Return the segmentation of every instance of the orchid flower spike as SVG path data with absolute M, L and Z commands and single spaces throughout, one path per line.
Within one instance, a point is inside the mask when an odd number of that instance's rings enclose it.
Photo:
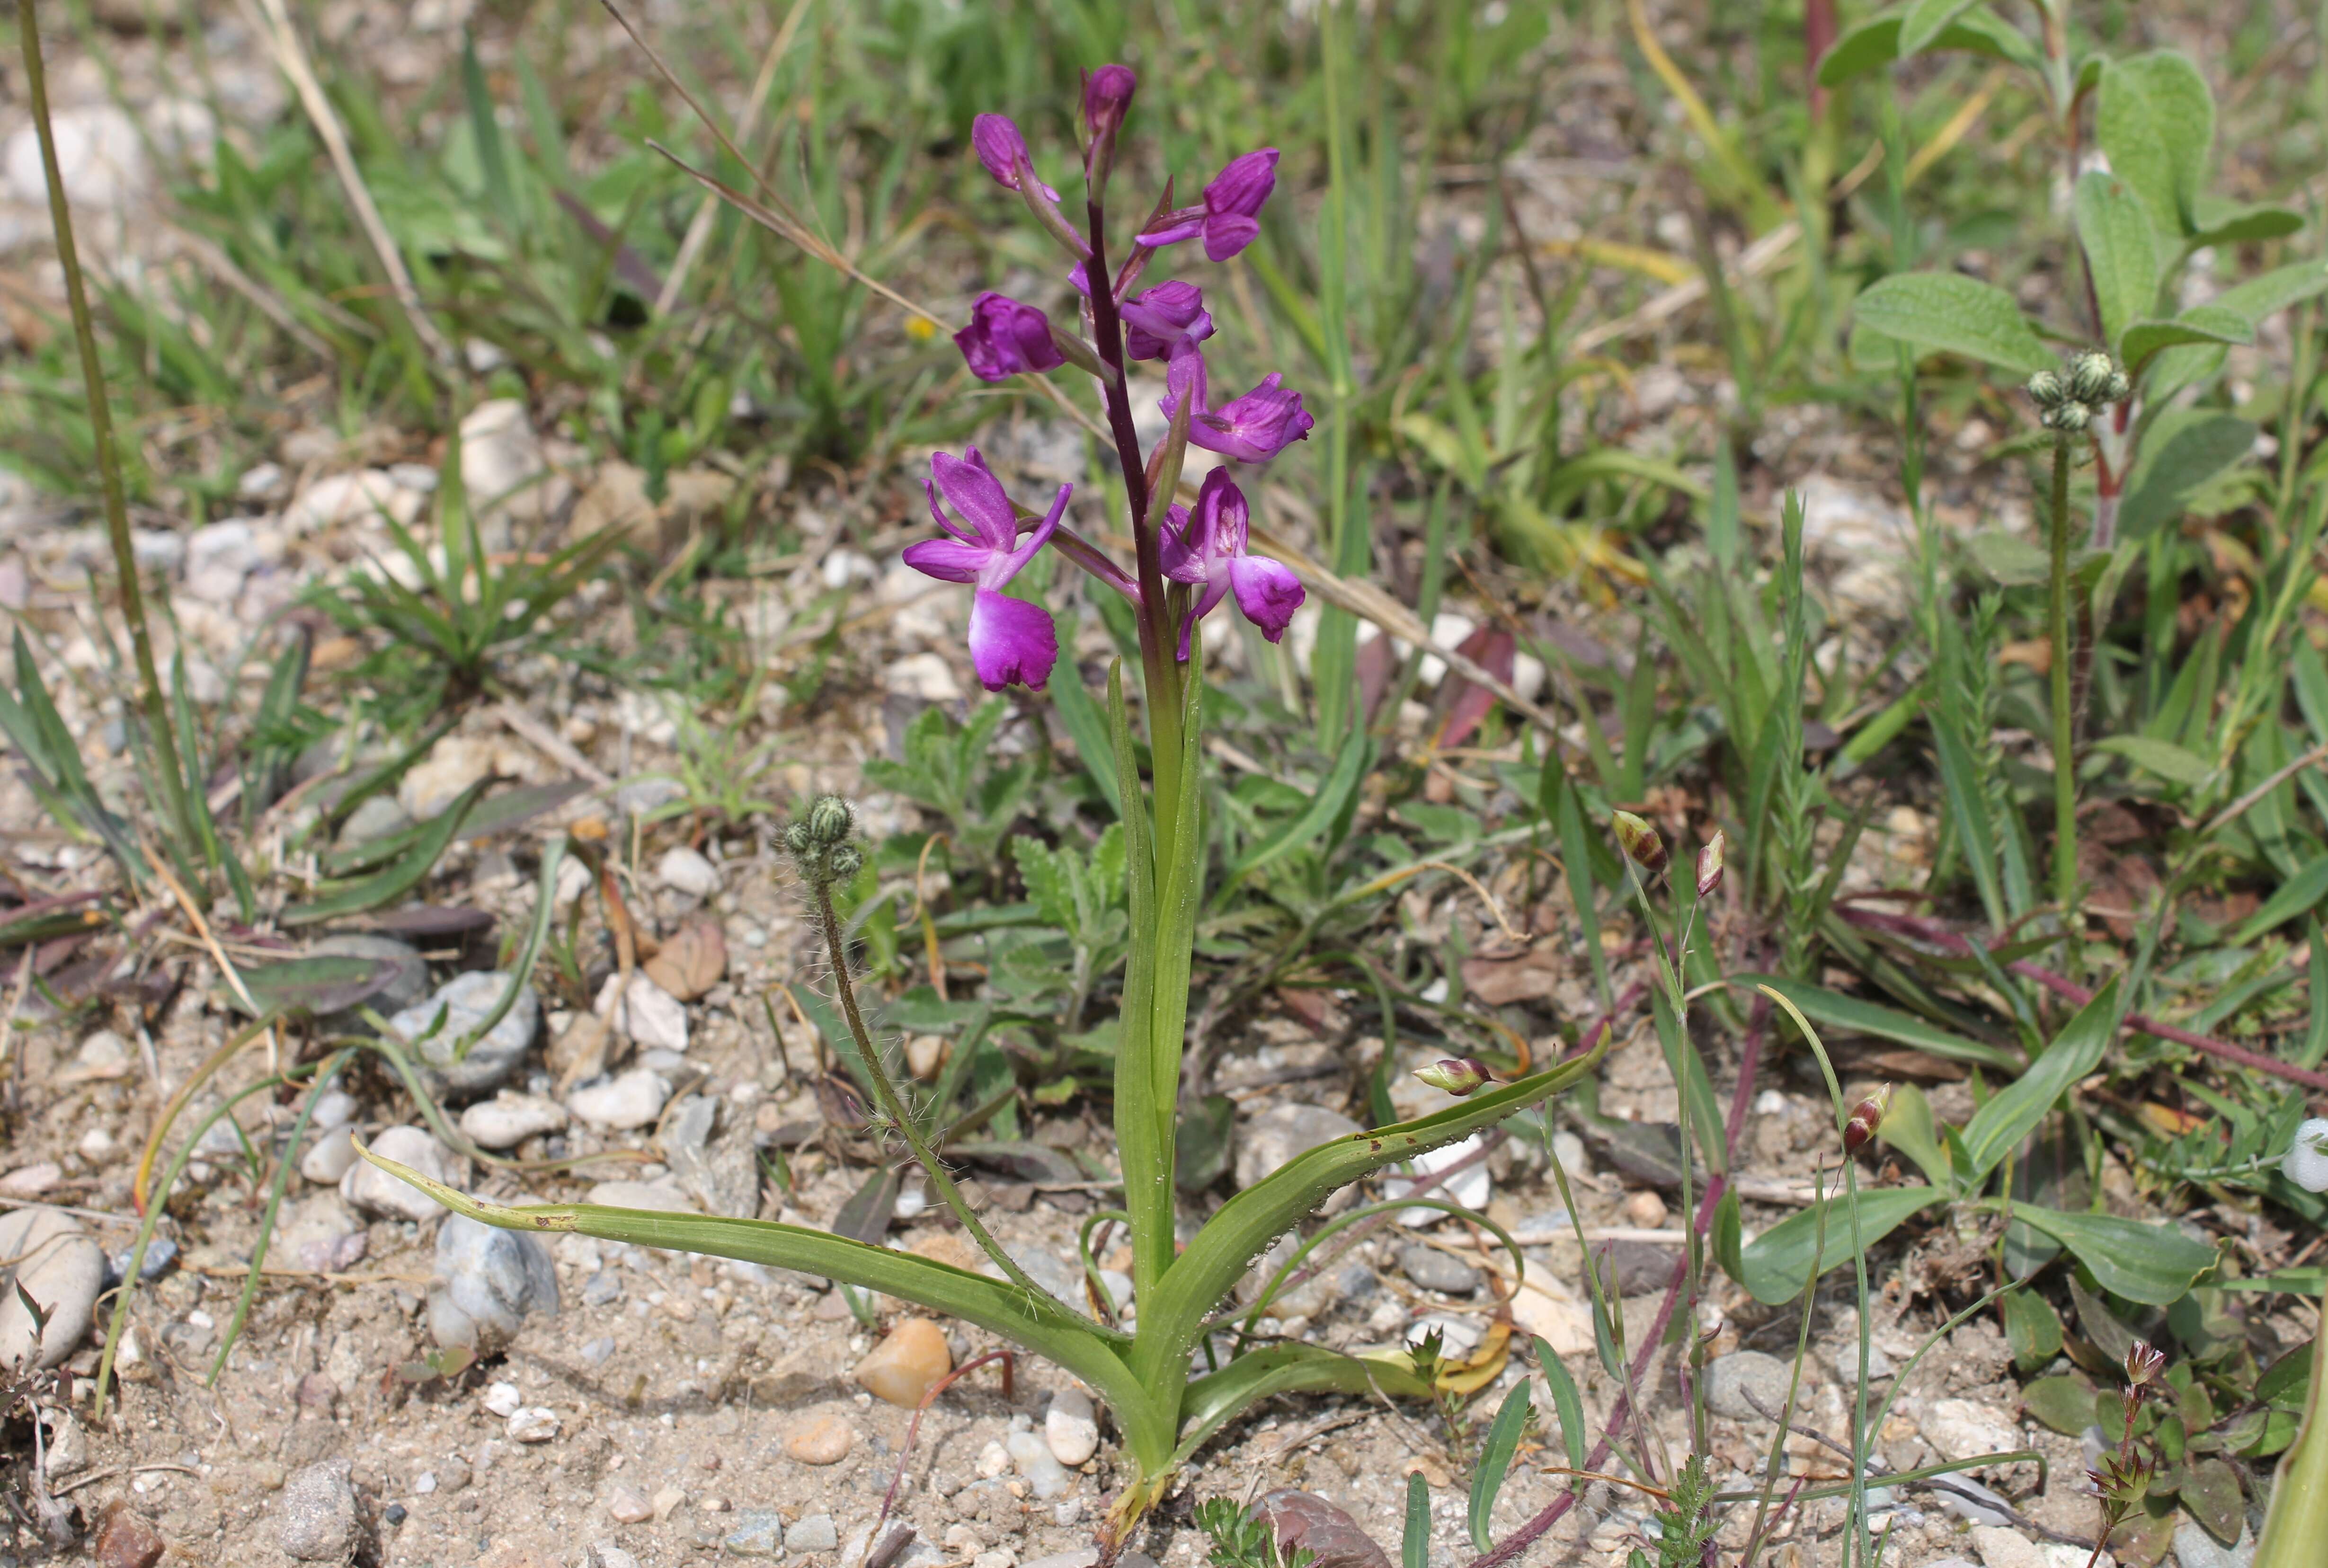
M 1039 606 L 1008 596 L 1000 591 L 1048 541 L 1063 516 L 1073 485 L 1061 485 L 1049 511 L 1021 542 L 1018 512 L 974 446 L 961 460 L 943 452 L 933 455 L 931 479 L 925 484 L 933 517 L 946 537 L 916 542 L 902 553 L 911 568 L 939 579 L 976 585 L 967 636 L 974 667 L 982 684 L 991 692 L 1018 682 L 1040 690 L 1045 685 L 1057 656 L 1057 638 L 1051 615 Z M 941 495 L 968 526 L 952 521 L 941 502 Z
M 1160 408 L 1169 418 L 1184 396 L 1195 399 L 1188 439 L 1193 445 L 1238 461 L 1255 464 L 1269 460 L 1295 440 L 1304 439 L 1316 420 L 1302 408 L 1300 394 L 1284 389 L 1281 373 L 1272 372 L 1253 390 L 1215 409 L 1207 404 L 1206 365 L 1195 342 L 1185 338 L 1173 349 L 1167 374 L 1168 396 L 1159 401 Z
M 1206 475 L 1194 512 L 1177 504 L 1169 510 L 1160 545 L 1164 575 L 1176 582 L 1202 587 L 1201 594 L 1183 622 L 1178 657 L 1188 659 L 1193 625 L 1234 590 L 1241 610 L 1272 643 L 1279 641 L 1307 595 L 1297 576 L 1280 562 L 1247 554 L 1250 519 L 1249 504 L 1224 466 Z
M 1029 146 L 1015 122 L 1001 114 L 982 113 L 973 117 L 972 143 L 980 161 L 997 183 L 1014 192 L 1021 191 L 1021 174 L 1033 179 L 1037 189 L 1054 204 L 1061 199 L 1057 192 L 1034 176 Z
M 1166 213 L 1138 238 L 1141 244 L 1155 249 L 1202 235 L 1207 258 L 1216 262 L 1229 260 L 1246 248 L 1258 234 L 1257 213 L 1273 191 L 1279 150 L 1272 146 L 1234 157 L 1205 189 L 1203 203 Z
M 1040 310 L 990 290 L 980 295 L 973 303 L 970 324 L 953 335 L 972 373 L 983 381 L 1000 382 L 1019 373 L 1054 370 L 1066 361 L 1055 340 L 1049 318 Z

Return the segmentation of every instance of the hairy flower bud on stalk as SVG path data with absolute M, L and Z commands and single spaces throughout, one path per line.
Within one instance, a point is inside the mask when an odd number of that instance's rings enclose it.
M 856 826 L 853 811 L 842 797 L 829 794 L 818 797 L 786 830 L 785 841 L 805 878 L 818 884 L 851 880 L 863 865 L 862 852 L 850 840 Z
M 1646 820 L 1629 812 L 1618 811 L 1612 813 L 1612 825 L 1623 852 L 1647 874 L 1654 876 L 1665 870 L 1669 863 L 1668 852 L 1660 836 Z
M 2094 351 L 2078 354 L 2071 361 L 2068 380 L 2069 394 L 2078 401 L 2091 405 L 2115 400 L 2110 396 L 2114 379 L 2121 379 L 2114 361 L 2107 352 Z
M 1863 1099 L 1854 1106 L 1846 1121 L 1844 1131 L 1845 1149 L 1847 1155 L 1854 1155 L 1873 1138 L 1882 1123 L 1892 1091 L 1892 1085 L 1886 1084 L 1876 1093 Z
M 1703 901 L 1720 887 L 1723 876 L 1726 852 L 1726 835 L 1718 829 L 1712 838 L 1702 848 L 1695 862 L 1695 889 L 1697 897 Z
M 1467 1096 L 1492 1080 L 1492 1074 L 1486 1065 L 1476 1058 L 1444 1058 L 1414 1072 L 1413 1076 L 1425 1084 L 1459 1097 Z
M 2068 399 L 2068 392 L 2058 372 L 2048 370 L 2036 372 L 2031 376 L 2025 385 L 2025 391 L 2040 408 L 2049 409 L 2058 406 Z
M 2043 426 L 2064 435 L 2073 435 L 2087 430 L 2091 419 L 2091 411 L 2085 403 L 2075 401 L 2067 401 L 2046 410 L 2040 420 Z

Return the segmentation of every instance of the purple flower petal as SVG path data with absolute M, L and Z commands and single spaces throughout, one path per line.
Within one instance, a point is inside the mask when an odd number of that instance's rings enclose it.
M 1178 653 L 1178 659 L 1184 662 L 1190 657 L 1192 631 L 1196 624 L 1217 606 L 1229 590 L 1231 585 L 1227 572 L 1219 572 L 1208 578 L 1205 589 L 1183 621 Z
M 1293 615 L 1307 596 L 1296 574 L 1281 563 L 1267 558 L 1240 555 L 1227 562 L 1227 575 L 1241 609 L 1271 643 L 1280 642 Z
M 1024 136 L 1012 120 L 1003 115 L 989 113 L 974 117 L 972 139 L 974 150 L 990 175 L 1000 185 L 1014 192 L 1020 189 L 1019 170 L 1022 165 L 1031 170 L 1031 155 Z M 1060 200 L 1058 193 L 1037 179 L 1037 185 L 1053 203 Z
M 1152 228 L 1141 231 L 1137 237 L 1139 243 L 1152 249 L 1158 249 L 1195 237 L 1202 231 L 1206 211 L 1202 206 L 1177 210 L 1163 215 Z
M 1249 533 L 1250 506 L 1227 468 L 1219 466 L 1207 474 L 1202 484 L 1196 510 L 1197 530 L 1202 540 L 1200 547 L 1206 558 L 1216 561 L 1244 553 Z
M 1049 320 L 1043 311 L 990 290 L 973 302 L 971 324 L 953 336 L 974 376 L 994 383 L 1020 373 L 1053 370 L 1065 362 L 1054 339 Z
M 1205 409 L 1200 400 L 1198 416 L 1192 421 L 1189 439 L 1194 445 L 1244 463 L 1265 462 L 1294 441 L 1304 438 L 1316 421 L 1301 407 L 1300 394 L 1282 388 L 1281 374 L 1273 372 L 1250 392 L 1217 408 Z
M 1214 324 L 1204 305 L 1201 290 L 1185 282 L 1170 281 L 1156 286 L 1125 301 L 1119 312 L 1126 331 L 1126 353 L 1135 361 L 1168 358 L 1183 338 L 1198 343 L 1213 334 Z
M 1231 160 L 1204 190 L 1205 206 L 1211 214 L 1251 217 L 1258 212 L 1273 190 L 1279 150 L 1269 146 Z
M 1216 213 L 1208 216 L 1203 226 L 1206 253 L 1210 261 L 1220 262 L 1229 260 L 1242 252 L 1259 234 L 1258 220 L 1249 215 Z
M 981 570 L 992 558 L 992 552 L 982 545 L 968 544 L 951 539 L 921 540 L 906 548 L 901 557 L 910 568 L 934 577 L 961 583 L 977 582 Z
M 981 578 L 981 587 L 988 588 L 999 588 L 1014 577 L 1048 541 L 1057 528 L 1074 488 L 1072 484 L 1061 484 L 1047 515 L 1035 525 L 1012 551 L 993 557 L 988 574 Z
M 1015 682 L 1041 690 L 1057 658 L 1057 640 L 1052 616 L 1038 606 L 983 587 L 975 592 L 967 636 L 974 667 L 982 684 L 992 692 Z
M 1159 534 L 1160 568 L 1165 577 L 1178 582 L 1193 585 L 1207 581 L 1201 540 L 1190 537 L 1191 521 L 1187 507 L 1176 504 L 1168 509 L 1165 527 Z
M 970 524 L 988 550 L 1007 554 L 1015 547 L 1018 536 L 1017 514 L 1004 492 L 975 448 L 968 448 L 962 460 L 940 451 L 932 455 L 932 508 L 937 512 L 936 496 L 940 493 Z

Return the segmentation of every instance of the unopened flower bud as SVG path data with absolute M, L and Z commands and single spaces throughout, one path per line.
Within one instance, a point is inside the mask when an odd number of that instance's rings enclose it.
M 856 845 L 844 843 L 830 851 L 824 859 L 832 880 L 843 883 L 853 881 L 862 869 L 864 862 L 861 850 Z
M 1467 1096 L 1492 1080 L 1491 1071 L 1479 1060 L 1466 1057 L 1442 1059 L 1414 1071 L 1413 1076 L 1425 1084 L 1459 1097 Z
M 2046 370 L 2033 373 L 2025 383 L 2025 391 L 2041 408 L 2050 409 L 2062 403 L 2068 395 L 2060 376 L 2053 371 Z
M 2101 401 L 2113 404 L 2123 400 L 2130 395 L 2131 388 L 2130 380 L 2125 371 L 2113 369 Z
M 820 797 L 812 804 L 804 820 L 807 834 L 812 847 L 829 848 L 840 844 L 849 837 L 853 827 L 853 814 L 846 801 L 837 795 L 827 794 Z
M 1112 136 L 1121 127 L 1137 87 L 1137 76 L 1129 67 L 1111 63 L 1087 74 L 1084 89 L 1084 111 L 1089 134 Z
M 2109 354 L 2099 351 L 2090 351 L 2075 356 L 2070 361 L 2067 380 L 2069 394 L 2074 400 L 2089 405 L 2107 401 L 2112 378 L 2118 371 Z
M 2147 1386 L 2163 1372 L 2166 1359 L 2164 1354 L 2138 1338 L 2128 1348 L 2124 1358 L 2124 1373 L 2129 1387 L 2138 1390 Z
M 1886 1084 L 1876 1093 L 1867 1097 L 1854 1106 L 1846 1121 L 1844 1131 L 1845 1149 L 1847 1155 L 1854 1155 L 1874 1137 L 1884 1119 L 1892 1094 L 1892 1085 Z
M 2091 411 L 2086 403 L 2072 400 L 2064 402 L 2045 411 L 2040 422 L 2046 427 L 2065 434 L 2075 434 L 2084 431 L 2090 424 Z
M 1724 869 L 1726 849 L 1726 835 L 1718 829 L 1712 838 L 1702 848 L 1695 862 L 1695 887 L 1697 898 L 1703 900 L 1718 889 L 1722 882 Z
M 1623 852 L 1645 871 L 1653 876 L 1664 870 L 1668 863 L 1668 853 L 1661 837 L 1645 819 L 1629 812 L 1618 811 L 1612 813 L 1612 825 Z
M 813 846 L 806 821 L 796 820 L 787 827 L 785 837 L 787 847 L 796 857 L 809 853 Z

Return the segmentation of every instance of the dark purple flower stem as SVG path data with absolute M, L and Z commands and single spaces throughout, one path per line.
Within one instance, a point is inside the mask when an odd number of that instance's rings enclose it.
M 1136 577 L 1140 591 L 1139 623 L 1150 744 L 1154 759 L 1159 832 L 1167 832 L 1178 810 L 1181 685 L 1168 614 L 1158 530 L 1150 513 L 1154 503 L 1129 399 L 1122 328 L 1106 261 L 1104 207 L 1095 192 L 1087 202 L 1090 255 L 1085 275 L 1095 282 L 1088 296 L 1096 350 L 1108 374 L 1103 380 L 1109 425 L 1126 490 L 1136 557 Z

